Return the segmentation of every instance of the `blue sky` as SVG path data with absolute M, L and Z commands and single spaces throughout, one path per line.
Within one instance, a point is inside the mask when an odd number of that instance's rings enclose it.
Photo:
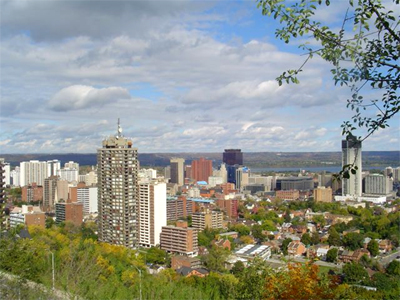
M 275 31 L 279 23 L 262 15 L 254 1 L 61 1 L 1 0 L 0 75 L 0 153 L 71 152 L 94 153 L 105 136 L 115 133 L 117 121 L 120 117 L 124 135 L 133 139 L 140 152 L 219 152 L 228 147 L 240 148 L 244 151 L 340 151 L 341 130 L 340 125 L 351 117 L 352 112 L 346 108 L 346 100 L 350 93 L 348 89 L 334 86 L 330 76 L 330 65 L 319 59 L 310 60 L 301 76 L 299 85 L 286 85 L 279 87 L 275 79 L 285 70 L 299 67 L 305 57 L 297 47 L 299 40 L 288 45 L 275 38 Z M 388 129 L 380 131 L 364 143 L 364 150 L 399 150 L 399 118 L 395 118 Z M 323 8 L 316 17 L 334 27 L 338 25 L 346 8 L 346 1 L 336 1 L 332 6 Z

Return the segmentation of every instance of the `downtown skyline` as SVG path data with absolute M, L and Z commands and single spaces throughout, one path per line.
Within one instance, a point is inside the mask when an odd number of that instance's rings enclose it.
M 1 99 L 0 106 L 0 153 L 94 153 L 103 139 L 115 132 L 117 119 L 121 118 L 124 136 L 130 138 L 141 153 L 180 152 L 219 152 L 226 148 L 241 148 L 244 152 L 271 151 L 293 152 L 312 151 L 340 151 L 341 131 L 340 125 L 353 114 L 345 105 L 350 93 L 348 88 L 334 86 L 330 72 L 331 66 L 318 58 L 310 61 L 300 76 L 300 84 L 279 86 L 274 79 L 287 69 L 300 67 L 303 57 L 297 43 L 286 44 L 276 39 L 274 33 L 279 24 L 262 14 L 253 1 L 193 1 L 1 1 L 0 73 Z M 390 121 L 391 127 L 377 132 L 363 143 L 363 151 L 399 150 L 399 116 Z M 343 2 L 339 1 L 327 9 L 322 9 L 316 17 L 322 21 L 329 20 L 329 25 L 339 24 L 343 15 Z

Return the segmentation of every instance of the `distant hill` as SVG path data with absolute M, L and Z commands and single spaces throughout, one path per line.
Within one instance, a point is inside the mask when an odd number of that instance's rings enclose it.
M 341 166 L 341 152 L 248 152 L 244 154 L 244 164 L 250 167 L 308 167 Z M 81 165 L 97 165 L 97 159 L 96 154 L 89 154 L 70 153 L 66 154 L 0 154 L 3 158 L 13 166 L 17 166 L 21 161 L 38 160 L 42 161 L 47 160 L 59 159 L 62 164 L 69 161 L 73 161 L 77 162 Z M 139 159 L 141 166 L 158 166 L 163 167 L 169 165 L 169 161 L 171 157 L 181 157 L 185 159 L 187 164 L 192 161 L 201 157 L 212 160 L 215 166 L 219 165 L 222 161 L 222 153 L 139 153 Z M 400 165 L 400 151 L 363 151 L 362 156 L 363 166 L 389 166 L 396 167 Z

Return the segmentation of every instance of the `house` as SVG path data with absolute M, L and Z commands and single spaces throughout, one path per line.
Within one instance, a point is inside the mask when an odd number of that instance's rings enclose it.
M 221 238 L 225 238 L 232 237 L 234 239 L 238 238 L 238 232 L 233 231 L 231 232 L 221 233 L 217 235 Z
M 223 248 L 230 250 L 231 250 L 231 243 L 229 239 L 220 239 L 216 241 L 211 242 L 213 243 L 212 244 L 218 247 Z
M 208 275 L 209 275 L 209 273 L 207 269 L 201 268 L 195 269 L 187 267 L 182 267 L 175 271 L 180 275 L 182 276 L 189 277 L 193 276 L 204 277 Z
M 379 250 L 380 253 L 387 253 L 392 251 L 393 246 L 390 240 L 386 239 L 384 240 L 378 240 Z
M 354 219 L 353 216 L 348 215 L 344 216 L 346 215 L 327 214 L 327 221 L 331 224 L 333 225 L 339 223 L 343 223 L 347 224 L 348 223 Z
M 358 249 L 354 251 L 347 250 L 343 250 L 339 255 L 339 260 L 345 263 L 350 262 L 356 261 L 358 262 L 363 255 L 368 255 L 366 256 L 370 257 L 370 254 L 368 250 L 364 249 Z
M 344 236 L 350 233 L 360 233 L 360 230 L 358 229 L 349 229 L 351 230 L 347 230 L 343 231 L 343 236 Z
M 147 267 L 147 270 L 149 274 L 157 274 L 163 270 L 167 269 L 166 268 L 166 267 L 153 264 L 149 264 Z
M 288 230 L 292 233 L 299 234 L 301 235 L 307 232 L 307 226 L 301 225 L 292 225 L 290 229 Z
M 196 268 L 200 268 L 201 266 L 201 262 L 199 258 L 195 257 L 189 257 L 180 255 L 176 255 L 171 257 L 171 268 L 176 270 L 182 267 Z
M 227 270 L 231 270 L 235 264 L 236 263 L 239 261 L 240 261 L 245 265 L 243 266 L 247 266 L 248 262 L 248 260 L 244 258 L 232 255 L 228 257 L 228 258 L 225 262 L 225 267 Z
M 306 247 L 302 242 L 298 241 L 293 241 L 289 243 L 288 248 L 288 254 L 294 256 L 299 256 L 305 253 L 306 251 Z

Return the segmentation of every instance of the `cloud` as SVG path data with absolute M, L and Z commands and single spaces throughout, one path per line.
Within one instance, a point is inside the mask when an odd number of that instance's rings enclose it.
M 82 109 L 95 106 L 100 106 L 112 102 L 116 102 L 121 99 L 127 99 L 131 98 L 128 90 L 120 87 L 114 87 L 102 88 L 98 89 L 90 86 L 78 85 L 74 85 L 63 89 L 53 96 L 49 103 L 50 108 L 56 111 L 66 111 L 73 110 Z

